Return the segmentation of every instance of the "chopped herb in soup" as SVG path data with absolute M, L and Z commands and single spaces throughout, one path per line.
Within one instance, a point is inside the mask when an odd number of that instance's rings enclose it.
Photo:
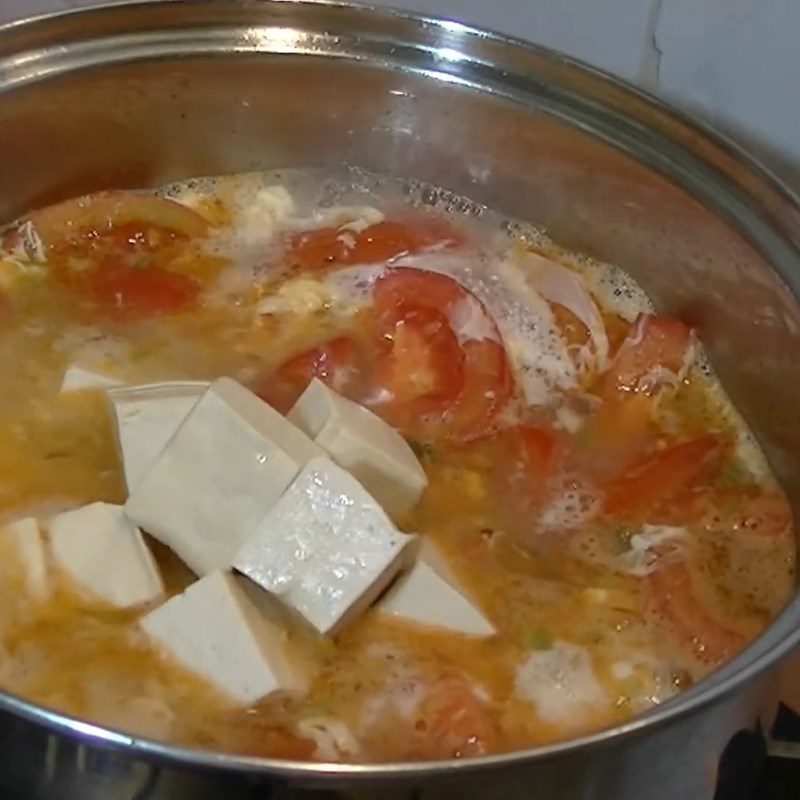
M 790 508 L 757 446 L 711 372 L 695 333 L 685 321 L 656 312 L 640 289 L 620 270 L 561 251 L 539 230 L 506 221 L 457 197 L 364 174 L 289 171 L 190 181 L 154 193 L 106 192 L 36 210 L 0 232 L 0 687 L 36 702 L 105 725 L 169 742 L 286 759 L 371 762 L 466 757 L 544 744 L 611 725 L 670 699 L 741 650 L 768 625 L 793 591 L 795 556 Z

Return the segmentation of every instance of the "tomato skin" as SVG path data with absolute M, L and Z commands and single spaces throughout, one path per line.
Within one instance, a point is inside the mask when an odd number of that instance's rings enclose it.
M 479 755 L 492 751 L 498 744 L 498 733 L 486 707 L 476 696 L 465 679 L 458 675 L 444 676 L 420 703 L 415 729 L 416 749 L 419 757 L 431 759 L 438 758 L 456 758 Z
M 513 381 L 504 346 L 496 341 L 485 339 L 468 341 L 462 347 L 465 363 L 465 383 L 458 399 L 445 418 L 443 430 L 452 439 L 467 441 L 477 438 L 491 429 L 497 415 L 509 400 L 513 391 Z
M 606 473 L 623 469 L 650 449 L 654 443 L 652 420 L 654 408 L 653 399 L 645 394 L 634 393 L 608 398 L 587 421 L 579 431 L 576 438 L 582 450 L 590 459 L 593 470 L 599 473 Z
M 453 247 L 462 243 L 463 237 L 444 221 L 430 220 L 385 220 L 358 231 L 345 228 L 328 227 L 301 233 L 292 237 L 288 244 L 286 258 L 290 266 L 307 270 L 315 271 L 356 264 L 384 263 L 401 255 L 414 254 L 435 247 Z
M 32 215 L 31 219 L 38 234 L 45 245 L 52 248 L 77 239 L 101 235 L 120 227 L 134 225 L 142 229 L 159 228 L 187 238 L 200 237 L 206 234 L 209 226 L 205 219 L 196 212 L 175 201 L 152 195 L 118 191 L 108 191 L 80 197 L 39 210 Z
M 529 425 L 523 425 L 513 429 L 509 434 L 520 442 L 524 462 L 531 476 L 539 480 L 545 479 L 549 476 L 557 456 L 558 438 L 554 432 L 544 427 Z
M 464 288 L 447 276 L 411 268 L 388 269 L 376 280 L 373 292 L 372 327 L 369 350 L 364 352 L 348 337 L 340 337 L 294 356 L 282 365 L 259 394 L 279 410 L 288 410 L 313 376 L 326 381 L 335 390 L 365 404 L 407 434 L 426 439 L 440 437 L 464 441 L 486 434 L 514 389 L 504 345 L 492 338 L 459 340 L 451 315 L 465 302 L 471 314 L 486 314 L 481 304 Z M 487 314 L 478 327 L 482 332 L 497 332 Z
M 360 371 L 360 350 L 354 339 L 347 336 L 338 336 L 294 355 L 282 364 L 256 393 L 277 410 L 284 414 L 288 412 L 313 378 L 318 378 L 335 391 L 346 396 L 353 396 Z
M 356 263 L 352 259 L 352 248 L 348 247 L 340 229 L 333 227 L 329 227 L 297 234 L 290 239 L 287 249 L 286 259 L 290 266 L 305 270 L 318 271 L 341 265 Z
M 122 267 L 107 267 L 94 270 L 80 282 L 86 293 L 102 310 L 117 315 L 141 318 L 177 312 L 192 304 L 200 293 L 200 285 L 192 277 L 153 267 L 142 268 Z
M 752 535 L 769 539 L 777 539 L 785 537 L 791 537 L 793 532 L 793 516 L 791 508 L 785 496 L 778 490 L 755 487 L 740 493 L 739 489 L 728 490 L 743 497 L 740 511 L 733 517 L 733 524 L 739 531 Z
M 406 424 L 413 426 L 411 432 L 425 434 L 425 428 L 452 439 L 466 440 L 485 434 L 514 389 L 506 354 L 495 325 L 479 301 L 449 276 L 418 269 L 398 267 L 386 271 L 376 282 L 374 292 L 375 341 L 382 358 L 394 359 L 398 327 L 416 318 L 428 320 L 428 334 L 416 338 L 416 355 L 407 354 L 402 368 L 394 368 L 388 394 L 395 396 L 388 404 L 394 414 L 401 412 Z M 457 310 L 462 303 L 470 304 L 484 315 L 485 328 L 492 334 L 492 338 L 458 340 L 452 325 Z M 417 371 L 416 362 L 428 373 L 427 386 L 435 387 L 435 391 L 413 393 Z M 421 416 L 434 412 L 442 412 L 439 419 L 425 421 Z M 436 319 L 438 328 L 431 326 Z
M 653 374 L 659 367 L 677 375 L 680 371 L 692 342 L 692 329 L 679 319 L 662 315 L 640 314 L 614 356 L 608 370 L 601 378 L 598 392 L 601 396 L 610 397 L 616 393 L 640 391 L 652 394 L 658 386 L 657 377 Z
M 719 532 L 758 537 L 762 539 L 777 540 L 792 535 L 793 514 L 785 495 L 776 489 L 753 485 L 744 485 L 732 487 L 700 487 L 690 488 L 676 494 L 661 514 L 665 523 L 679 525 L 691 525 L 702 531 L 714 534 Z
M 607 513 L 615 515 L 638 515 L 667 500 L 681 490 L 702 479 L 706 479 L 720 467 L 727 450 L 726 443 L 717 436 L 709 435 L 677 443 L 645 456 L 620 475 L 610 481 L 607 486 L 604 507 Z
M 442 411 L 456 399 L 464 384 L 463 354 L 446 318 L 432 309 L 412 307 L 400 310 L 400 317 L 391 333 L 384 334 L 377 342 L 377 373 L 380 384 L 392 395 L 386 406 L 390 412 L 394 408 L 394 415 L 402 415 L 402 411 L 424 414 Z
M 431 309 L 448 318 L 455 305 L 468 296 L 467 291 L 450 277 L 425 270 L 407 267 L 395 267 L 385 271 L 376 281 L 374 292 L 374 303 L 376 326 L 376 333 L 380 337 L 390 330 L 402 315 L 402 310 L 414 307 Z
M 685 557 L 662 566 L 645 578 L 647 591 L 650 599 L 651 613 L 670 636 L 700 662 L 712 666 L 728 660 L 745 646 L 747 639 L 739 633 L 728 629 L 715 620 L 699 600 L 692 586 L 691 572 Z

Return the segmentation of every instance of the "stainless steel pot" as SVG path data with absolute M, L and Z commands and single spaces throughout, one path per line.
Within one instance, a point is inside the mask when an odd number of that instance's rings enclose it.
M 623 266 L 665 307 L 696 323 L 724 382 L 760 438 L 791 495 L 800 500 L 800 420 L 794 403 L 800 365 L 800 211 L 796 197 L 736 146 L 653 98 L 554 52 L 453 23 L 327 2 L 201 0 L 111 7 L 12 24 L 0 29 L 0 220 L 10 219 L 32 206 L 102 187 L 147 186 L 189 176 L 276 166 L 356 164 L 382 173 L 426 179 L 519 218 L 543 223 L 558 242 Z M 550 800 L 704 800 L 712 796 L 719 756 L 735 732 L 752 726 L 771 695 L 776 662 L 800 641 L 800 599 L 752 647 L 695 689 L 624 726 L 540 749 L 461 762 L 375 766 L 304 765 L 181 749 L 101 729 L 10 696 L 0 696 L 0 786 L 5 797 L 91 800 L 95 798 L 408 798 L 540 798 Z

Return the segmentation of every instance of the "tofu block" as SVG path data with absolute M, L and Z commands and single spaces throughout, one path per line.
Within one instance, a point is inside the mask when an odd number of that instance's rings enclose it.
M 112 389 L 107 392 L 116 429 L 118 447 L 123 464 L 126 483 L 129 492 L 139 484 L 145 474 L 154 464 L 166 445 L 209 384 L 201 381 L 174 381 Z
M 121 506 L 99 502 L 53 516 L 47 525 L 54 561 L 82 590 L 117 607 L 124 608 L 136 606 L 152 601 L 164 593 L 164 589 L 158 567 L 143 538 L 141 531 L 127 519 Z
M 452 632 L 479 637 L 487 637 L 495 634 L 495 629 L 474 602 L 470 600 L 466 591 L 450 568 L 443 553 L 433 544 L 425 542 L 420 556 L 412 567 L 400 577 L 379 602 L 377 608 L 383 613 L 423 625 L 445 629 Z
M 391 516 L 402 514 L 415 506 L 428 483 L 425 473 L 405 439 L 393 428 L 367 409 L 333 391 L 318 379 L 313 379 L 286 418 L 302 430 L 327 452 L 335 462 L 351 473 Z
M 60 391 L 61 393 L 80 390 L 91 389 L 105 389 L 117 387 L 122 385 L 122 381 L 107 375 L 90 371 L 77 365 L 69 365 L 63 376 Z
M 301 616 L 321 634 L 334 633 L 370 605 L 400 569 L 411 562 L 417 538 L 399 532 L 378 504 L 352 476 L 327 458 L 317 458 L 307 464 L 281 498 L 259 524 L 256 533 L 245 542 L 233 560 L 233 566 Z
M 7 552 L 13 561 L 12 567 L 21 570 L 22 584 L 28 596 L 37 601 L 45 601 L 50 593 L 47 569 L 46 551 L 41 531 L 38 522 L 30 516 L 7 524 L 0 528 L 0 551 L 4 556 Z
M 304 669 L 294 662 L 287 641 L 286 631 L 274 618 L 270 619 L 251 600 L 239 582 L 246 580 L 226 571 L 213 571 L 140 619 L 140 626 L 161 649 L 182 665 L 202 677 L 239 704 L 249 705 L 277 691 L 306 691 L 307 679 Z
M 270 406 L 233 380 L 223 377 L 213 383 L 195 404 L 157 459 L 131 493 L 125 507 L 126 513 L 135 523 L 168 546 L 198 575 L 229 567 L 235 554 L 307 462 L 322 453 L 321 449 Z

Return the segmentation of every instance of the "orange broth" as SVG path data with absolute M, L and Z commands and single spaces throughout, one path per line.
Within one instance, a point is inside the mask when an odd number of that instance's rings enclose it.
M 620 274 L 562 251 L 533 229 L 511 229 L 397 201 L 399 195 L 372 190 L 358 201 L 288 210 L 285 197 L 258 195 L 280 179 L 250 175 L 179 185 L 162 196 L 110 194 L 36 213 L 5 230 L 0 251 L 0 380 L 0 518 L 39 517 L 97 500 L 124 503 L 125 486 L 102 389 L 58 392 L 64 368 L 73 363 L 130 384 L 233 376 L 284 412 L 311 376 L 319 376 L 399 427 L 417 453 L 430 481 L 419 505 L 396 524 L 438 543 L 469 597 L 493 623 L 497 635 L 482 640 L 389 618 L 374 606 L 334 638 L 322 638 L 289 620 L 291 645 L 315 676 L 307 696 L 280 695 L 244 709 L 148 643 L 136 620 L 147 609 L 115 610 L 82 592 L 49 564 L 54 593 L 45 603 L 27 597 L 13 552 L 3 550 L 0 577 L 0 684 L 4 689 L 93 722 L 172 742 L 256 755 L 320 760 L 373 761 L 462 757 L 547 743 L 613 724 L 668 699 L 712 670 L 765 628 L 793 592 L 795 553 L 790 510 L 749 434 L 706 365 L 698 345 L 658 340 L 648 353 L 620 356 L 635 338 L 636 314 L 613 303 L 598 277 Z M 495 336 L 486 302 L 472 305 L 484 333 L 452 332 L 453 314 L 433 307 L 462 291 L 426 276 L 420 286 L 401 275 L 389 299 L 339 313 L 324 284 L 332 273 L 365 263 L 425 271 L 425 257 L 470 260 L 479 250 L 490 264 L 537 253 L 574 272 L 600 309 L 610 351 L 605 363 L 587 350 L 593 338 L 581 318 L 551 300 L 552 322 L 569 356 L 589 353 L 572 386 L 552 389 L 543 404 L 526 399 L 507 327 Z M 171 596 L 196 579 L 166 547 L 150 541 Z

